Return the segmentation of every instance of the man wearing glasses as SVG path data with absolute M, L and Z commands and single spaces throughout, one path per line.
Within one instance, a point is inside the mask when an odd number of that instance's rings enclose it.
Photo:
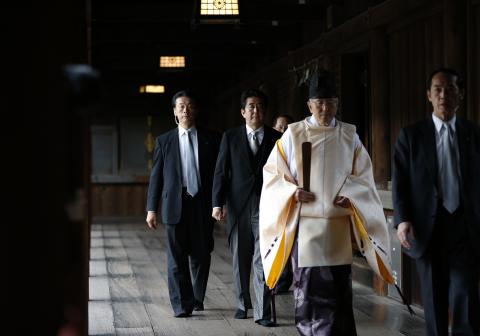
M 260 247 L 267 285 L 274 286 L 290 254 L 294 276 L 295 324 L 300 335 L 357 335 L 352 306 L 352 289 L 351 270 L 352 256 L 351 227 L 365 254 L 373 256 L 377 254 L 382 265 L 378 267 L 373 257 L 373 270 L 388 269 L 388 242 L 387 227 L 381 204 L 374 183 L 370 157 L 357 136 L 356 126 L 335 120 L 339 103 L 333 73 L 319 70 L 310 81 L 308 107 L 312 115 L 300 122 L 290 124 L 271 154 L 264 168 L 264 181 L 260 204 Z M 360 214 L 360 222 L 368 230 L 367 243 L 358 233 L 357 225 L 352 226 L 351 217 L 355 212 Z M 302 145 L 311 142 L 311 164 L 302 153 Z M 303 168 L 304 164 L 311 168 L 309 189 L 305 182 L 308 178 Z M 372 258 L 366 257 L 371 265 Z

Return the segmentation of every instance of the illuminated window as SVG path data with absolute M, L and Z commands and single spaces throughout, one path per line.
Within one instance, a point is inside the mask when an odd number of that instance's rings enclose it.
M 233 15 L 239 15 L 239 11 L 238 0 L 201 0 L 200 11 L 200 15 L 218 16 Z
M 183 56 L 161 56 L 160 59 L 160 67 L 177 68 L 181 68 L 185 67 L 185 57 Z
M 142 93 L 164 93 L 165 91 L 165 86 L 163 85 L 141 85 L 139 88 L 139 92 Z

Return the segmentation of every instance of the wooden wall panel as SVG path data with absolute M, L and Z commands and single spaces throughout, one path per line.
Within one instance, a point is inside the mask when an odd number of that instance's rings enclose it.
M 425 118 L 431 113 L 431 108 L 426 97 L 426 81 L 431 71 L 443 65 L 444 52 L 443 32 L 441 28 L 443 17 L 442 13 L 437 13 L 423 20 L 411 24 L 391 33 L 389 39 L 390 103 L 391 118 L 390 129 L 390 136 L 392 148 L 400 128 Z
M 472 0 L 471 3 L 469 23 L 468 56 L 468 66 L 469 70 L 467 74 L 468 83 L 467 92 L 466 91 L 468 109 L 467 114 L 470 120 L 474 121 L 480 125 L 480 66 L 479 62 L 480 56 L 480 1 L 476 0 Z
M 140 216 L 145 215 L 146 199 L 148 186 L 145 184 L 93 184 L 91 189 L 92 211 L 92 215 L 96 217 L 109 216 Z
M 375 182 L 384 184 L 390 179 L 390 160 L 384 159 L 390 157 L 390 128 L 384 126 L 390 124 L 390 105 L 388 100 L 389 92 L 389 86 L 384 84 L 389 82 L 388 59 L 388 43 L 386 34 L 383 29 L 376 29 L 370 33 L 370 62 L 369 66 L 370 70 L 370 87 L 371 117 L 368 121 L 371 126 L 370 136 L 371 140 L 371 155 L 374 172 Z
M 455 69 L 461 74 L 465 74 L 467 69 L 467 22 L 468 22 L 466 13 L 468 0 L 443 0 L 443 23 L 445 52 L 444 55 L 444 65 Z M 459 112 L 462 116 L 464 113 L 463 109 Z
M 426 74 L 426 63 L 425 58 L 426 50 L 431 47 L 431 42 L 424 39 L 424 34 L 426 23 L 427 21 L 419 21 L 411 24 L 408 28 L 409 43 L 408 47 L 409 49 L 407 63 L 408 61 L 408 82 L 409 104 L 408 108 L 409 114 L 408 123 L 414 122 L 425 118 L 427 114 L 426 105 L 426 92 L 425 88 Z
M 390 81 L 389 85 L 390 89 L 390 98 L 391 124 L 390 130 L 391 142 L 393 144 L 400 128 L 407 123 L 409 110 L 408 97 L 409 99 L 406 88 L 408 87 L 408 65 L 406 59 L 406 51 L 408 47 L 408 38 L 405 32 L 400 31 L 391 34 L 389 41 L 390 56 L 389 57 Z

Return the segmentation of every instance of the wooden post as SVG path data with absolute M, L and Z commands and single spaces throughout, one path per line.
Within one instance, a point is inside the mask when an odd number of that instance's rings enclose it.
M 376 182 L 385 183 L 389 179 L 390 175 L 390 120 L 388 104 L 389 94 L 389 89 L 387 39 L 385 32 L 381 28 L 370 31 L 370 83 L 371 91 L 370 93 L 371 107 L 370 134 L 371 144 L 370 148 L 373 166 L 374 178 Z
M 468 74 L 466 83 L 467 91 L 465 105 L 467 110 L 466 117 L 470 120 L 479 124 L 480 122 L 480 97 L 475 93 L 480 91 L 480 64 L 478 64 L 478 60 L 480 57 L 480 47 L 479 43 L 480 37 L 480 0 L 469 0 L 467 6 L 466 15 L 467 27 L 467 69 Z
M 468 73 L 466 73 L 467 55 L 466 49 L 467 43 L 467 15 L 466 11 L 467 5 L 467 0 L 443 0 L 444 38 L 444 62 L 445 66 L 455 69 L 467 80 Z M 465 109 L 461 108 L 458 114 L 465 115 Z
M 461 73 L 465 75 L 465 67 L 467 58 L 466 53 L 467 19 L 466 12 L 467 3 L 466 0 L 443 0 L 444 8 L 443 12 L 444 24 L 444 48 L 445 52 L 444 57 L 444 62 L 446 66 L 454 68 Z

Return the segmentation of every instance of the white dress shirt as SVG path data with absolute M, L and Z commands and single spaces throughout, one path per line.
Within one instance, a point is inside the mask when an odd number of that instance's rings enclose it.
M 264 128 L 263 126 L 255 130 L 254 130 L 250 127 L 247 124 L 246 126 L 246 130 L 248 141 L 250 142 L 254 132 L 256 132 L 259 146 L 261 146 L 264 136 Z
M 436 132 L 435 133 L 435 142 L 436 142 L 437 160 L 439 173 L 443 168 L 443 162 L 442 158 L 443 154 L 443 150 L 442 146 L 443 146 L 441 139 L 441 134 L 440 134 L 442 127 L 444 123 L 450 125 L 452 129 L 454 134 L 453 134 L 455 154 L 457 158 L 457 162 L 459 164 L 459 152 L 457 139 L 456 134 L 456 129 L 455 125 L 456 119 L 456 114 L 450 120 L 445 122 L 436 116 L 432 112 L 432 119 L 434 123 Z M 460 177 L 460 172 L 459 168 L 457 164 L 457 170 Z
M 296 162 L 293 147 L 293 142 L 291 132 L 288 127 L 281 139 L 283 149 L 287 159 L 287 162 L 293 177 L 297 180 Z M 354 148 L 355 150 L 362 147 L 362 144 L 359 138 L 358 134 L 355 134 L 354 143 Z M 320 126 L 314 116 L 310 116 L 307 120 L 308 123 L 314 126 Z M 329 127 L 335 127 L 337 123 L 334 117 L 328 126 Z
M 195 160 L 199 185 L 201 184 L 199 171 L 198 152 L 198 143 L 197 130 L 194 126 L 187 130 L 182 127 L 178 124 L 179 145 L 181 161 L 182 175 L 182 184 L 184 188 L 188 185 L 186 179 L 187 173 L 186 160 L 183 159 L 187 157 L 187 152 L 189 149 L 189 144 L 188 140 L 187 131 L 190 130 L 190 137 L 191 137 L 194 149 Z

